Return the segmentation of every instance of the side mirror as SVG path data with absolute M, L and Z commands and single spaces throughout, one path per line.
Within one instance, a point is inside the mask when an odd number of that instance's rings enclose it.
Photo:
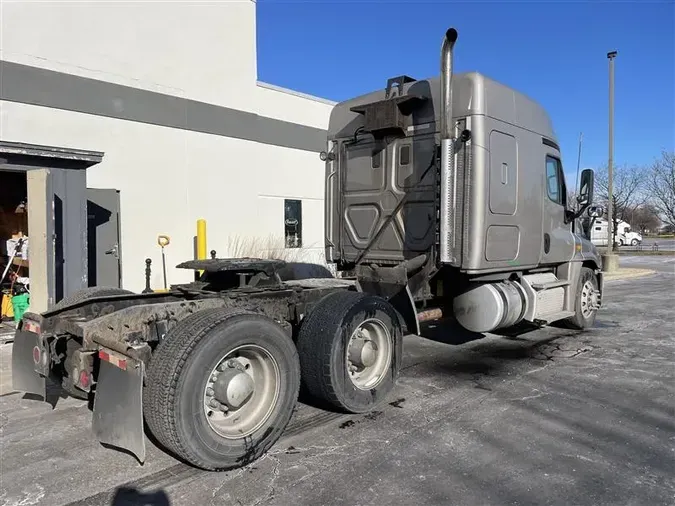
M 589 217 L 594 218 L 601 218 L 604 214 L 604 209 L 602 206 L 596 205 L 598 206 L 592 206 L 588 207 L 587 214 Z
M 578 203 L 581 208 L 588 206 L 593 203 L 594 189 L 594 173 L 592 169 L 583 169 L 580 180 L 580 188 L 579 195 L 577 198 Z

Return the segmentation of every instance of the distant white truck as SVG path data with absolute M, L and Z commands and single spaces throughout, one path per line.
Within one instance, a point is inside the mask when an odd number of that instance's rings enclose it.
M 630 226 L 631 225 L 624 221 L 620 221 L 617 226 L 616 242 L 620 246 L 629 245 L 636 246 L 642 242 L 643 238 L 640 233 L 632 231 Z M 603 218 L 597 218 L 594 223 L 591 232 L 591 239 L 592 243 L 598 246 L 606 246 L 608 241 L 607 236 L 608 233 L 607 220 Z
M 638 232 L 632 231 L 629 224 L 625 222 L 620 222 L 618 226 L 618 230 L 621 235 L 619 241 L 621 246 L 626 245 L 636 246 L 641 243 L 643 239 L 642 235 Z

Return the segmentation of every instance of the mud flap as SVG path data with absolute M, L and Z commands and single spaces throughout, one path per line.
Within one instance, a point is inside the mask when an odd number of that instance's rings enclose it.
M 40 360 L 49 363 L 49 358 L 46 350 L 42 349 L 42 344 L 38 334 L 22 330 L 17 330 L 15 337 L 12 352 L 12 388 L 17 391 L 41 396 L 44 401 L 46 398 L 46 377 L 38 373 L 35 368 L 40 366 L 34 362 L 34 347 L 40 348 Z
M 125 359 L 111 362 L 101 359 L 94 399 L 94 403 L 92 427 L 97 438 L 102 443 L 127 450 L 136 456 L 142 464 L 145 460 L 145 441 L 143 420 L 142 399 L 144 368 L 144 363 L 125 357 Z

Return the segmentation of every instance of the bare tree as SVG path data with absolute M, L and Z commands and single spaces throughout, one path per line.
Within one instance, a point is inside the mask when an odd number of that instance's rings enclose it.
M 658 230 L 662 223 L 659 217 L 659 212 L 654 205 L 647 203 L 625 211 L 628 218 L 626 221 L 631 225 L 631 228 L 638 230 L 644 235 L 647 231 L 653 232 Z
M 629 167 L 624 165 L 614 167 L 613 174 L 613 190 L 612 194 L 613 220 L 613 235 L 612 240 L 613 248 L 616 248 L 616 239 L 617 227 L 620 221 L 627 221 L 627 212 L 645 203 L 646 199 L 644 194 L 646 174 L 645 168 L 639 167 Z M 595 181 L 596 189 L 599 200 L 607 204 L 609 200 L 608 193 L 608 171 L 606 165 L 597 170 Z
M 675 227 L 675 152 L 668 152 L 664 150 L 661 155 L 661 158 L 654 162 L 650 168 L 649 173 L 647 187 L 653 204 L 660 213 L 663 220 L 667 224 Z

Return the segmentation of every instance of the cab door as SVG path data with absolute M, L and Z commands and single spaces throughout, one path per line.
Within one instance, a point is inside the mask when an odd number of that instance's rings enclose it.
M 574 255 L 575 242 L 570 223 L 566 223 L 567 191 L 562 164 L 560 158 L 557 154 L 547 153 L 545 157 L 544 166 L 545 175 L 543 217 L 542 264 L 559 264 L 571 260 Z

